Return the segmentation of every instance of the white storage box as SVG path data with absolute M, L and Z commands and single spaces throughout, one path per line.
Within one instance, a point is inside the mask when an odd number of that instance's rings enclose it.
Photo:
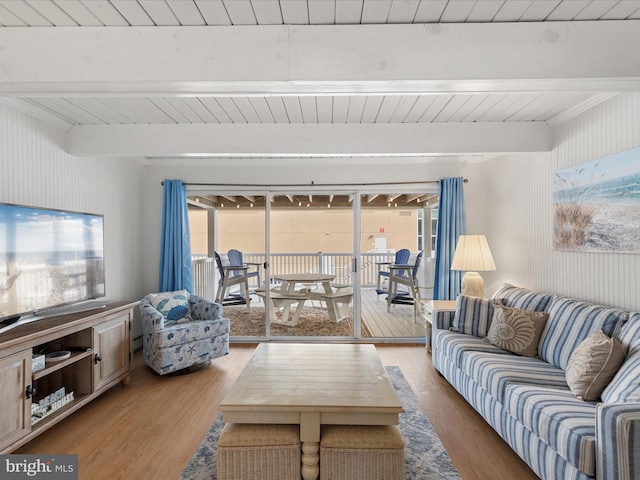
M 45 368 L 45 355 L 43 354 L 33 354 L 32 357 L 32 373 L 39 371 Z

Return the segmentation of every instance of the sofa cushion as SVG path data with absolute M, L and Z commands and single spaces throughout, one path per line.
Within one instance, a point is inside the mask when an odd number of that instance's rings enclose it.
M 466 352 L 462 359 L 462 370 L 465 372 L 501 403 L 504 403 L 504 396 L 507 386 L 514 384 L 521 384 L 543 386 L 560 389 L 568 390 L 564 371 L 538 359 L 510 354 L 506 355 L 496 355 L 492 353 L 476 352 Z
M 189 294 L 187 290 L 178 290 L 180 291 L 164 292 L 153 294 L 149 294 L 148 298 L 152 306 L 164 316 L 166 316 L 171 309 L 177 306 L 181 306 L 188 307 Z
M 628 353 L 622 365 L 615 376 L 602 393 L 601 397 L 603 402 L 612 403 L 640 402 L 640 313 L 633 313 L 629 319 L 623 327 L 618 337 L 621 343 Z
M 621 344 L 600 331 L 589 336 L 576 348 L 570 357 L 566 371 L 567 382 L 570 389 L 576 397 L 585 401 L 595 401 L 599 399 L 602 392 L 614 377 L 625 358 L 625 351 Z
M 512 384 L 508 386 L 505 395 L 506 400 L 504 404 L 510 415 L 520 422 L 528 429 L 537 435 L 571 465 L 589 475 L 595 475 L 595 404 L 582 401 L 573 396 L 572 392 L 537 386 Z
M 612 380 L 604 390 L 601 396 L 603 402 L 610 403 L 617 403 L 640 402 L 640 353 L 636 353 L 629 356 L 624 362 Z
M 519 308 L 541 312 L 546 310 L 553 295 L 535 291 L 505 283 L 492 297 L 508 307 Z
M 547 312 L 536 312 L 529 310 L 507 307 L 495 302 L 493 317 L 486 339 L 490 343 L 498 347 L 520 355 L 531 357 L 537 357 L 537 353 L 539 340 L 548 318 Z
M 483 337 L 487 334 L 493 314 L 493 299 L 476 297 L 464 295 L 459 295 L 456 300 L 456 310 L 452 324 L 451 331 L 479 337 Z
M 636 353 L 640 353 L 640 313 L 632 313 L 627 322 L 625 322 L 616 338 L 617 338 L 625 349 L 627 355 L 632 355 Z
M 440 351 L 442 355 L 459 368 L 462 364 L 462 358 L 465 352 L 474 352 L 478 351 L 488 353 L 511 355 L 508 351 L 501 349 L 485 341 L 481 338 L 473 336 L 445 330 L 434 330 L 432 335 L 432 348 Z
M 549 318 L 539 344 L 539 354 L 541 358 L 549 363 L 565 370 L 571 355 L 578 345 L 591 334 L 601 330 L 610 337 L 616 335 L 628 317 L 628 312 L 621 310 L 579 301 L 570 298 L 554 296 L 549 309 Z

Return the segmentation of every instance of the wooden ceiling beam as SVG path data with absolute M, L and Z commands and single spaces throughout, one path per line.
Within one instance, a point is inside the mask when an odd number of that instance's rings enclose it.
M 167 26 L 160 28 L 136 27 L 16 27 L 0 29 L 1 68 L 0 73 L 0 93 L 19 96 L 25 94 L 122 95 L 141 94 L 169 95 L 246 94 L 334 94 L 410 92 L 593 91 L 637 90 L 640 80 L 640 62 L 628 61 L 637 57 L 637 47 L 640 43 L 640 20 L 580 22 L 451 23 L 402 25 L 295 25 L 192 27 Z
M 454 155 L 550 152 L 553 145 L 550 127 L 544 122 L 475 122 L 471 123 L 328 124 L 208 124 L 116 125 L 79 125 L 72 127 L 66 138 L 66 149 L 68 153 L 79 156 L 126 157 L 211 157 L 264 156 L 267 163 L 269 156 L 339 156 L 360 155 L 377 156 Z

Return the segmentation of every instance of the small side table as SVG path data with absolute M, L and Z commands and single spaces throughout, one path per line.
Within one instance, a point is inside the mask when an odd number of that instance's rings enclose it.
M 427 352 L 431 352 L 431 346 L 432 324 L 438 317 L 441 314 L 455 312 L 456 300 L 424 300 L 423 303 L 425 307 L 423 316 L 425 320 L 425 337 L 426 341 L 425 346 Z

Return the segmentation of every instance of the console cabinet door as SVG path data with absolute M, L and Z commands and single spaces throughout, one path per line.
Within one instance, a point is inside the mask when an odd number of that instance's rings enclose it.
M 26 387 L 31 384 L 31 361 L 32 351 L 29 349 L 0 359 L 0 451 L 7 447 L 27 434 L 31 431 L 31 399 L 26 398 Z
M 110 319 L 93 327 L 94 335 L 94 391 L 98 390 L 129 371 L 130 367 L 130 312 L 125 312 L 114 316 Z

